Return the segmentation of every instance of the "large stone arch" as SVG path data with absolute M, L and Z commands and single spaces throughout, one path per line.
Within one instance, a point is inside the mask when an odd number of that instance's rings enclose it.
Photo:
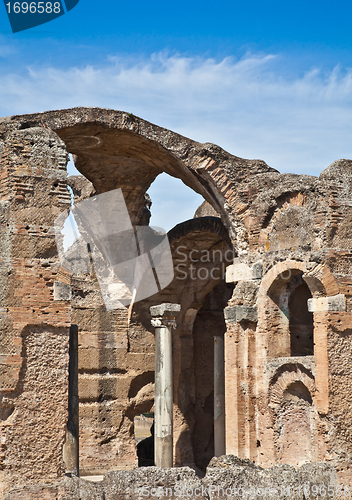
M 65 143 L 68 152 L 74 154 L 76 168 L 92 182 L 99 194 L 119 187 L 123 190 L 132 220 L 135 221 L 144 202 L 143 197 L 149 186 L 160 173 L 164 172 L 181 179 L 184 183 L 204 197 L 221 216 L 233 239 L 236 224 L 243 240 L 245 231 L 244 225 L 240 221 L 244 206 L 243 201 L 237 192 L 237 184 L 242 183 L 247 176 L 253 176 L 276 171 L 260 160 L 247 160 L 233 156 L 219 147 L 209 143 L 202 144 L 157 126 L 128 113 L 107 109 L 82 107 L 78 108 L 15 116 L 0 121 L 0 140 L 19 130 L 41 127 L 55 131 Z
M 42 210 L 50 220 L 68 209 L 70 202 L 65 169 L 69 153 L 73 153 L 77 169 L 92 183 L 98 194 L 120 187 L 124 193 L 132 222 L 138 223 L 138 218 L 144 203 L 144 194 L 157 175 L 164 172 L 179 178 L 191 188 L 203 195 L 221 217 L 231 240 L 237 244 L 238 238 L 244 239 L 244 227 L 238 216 L 243 206 L 242 200 L 236 195 L 237 184 L 245 181 L 246 177 L 273 170 L 263 162 L 240 159 L 227 153 L 217 146 L 210 144 L 201 144 L 159 127 L 124 112 L 94 108 L 77 108 L 73 110 L 62 110 L 0 119 L 0 138 L 1 160 L 6 175 L 1 181 L 1 189 L 5 196 L 13 196 L 17 205 L 23 203 L 18 212 L 24 241 L 40 241 L 30 237 L 34 227 L 43 239 L 50 236 L 50 251 L 43 255 L 40 248 L 35 256 L 39 259 L 57 258 L 54 239 L 49 227 L 42 227 L 41 212 L 34 223 L 27 224 L 31 214 L 21 209 L 30 203 L 33 192 L 39 196 L 38 182 L 48 182 L 48 192 L 44 202 L 51 208 Z M 94 371 L 102 362 L 106 366 L 112 363 L 109 349 L 103 349 L 99 359 L 87 355 L 87 368 Z M 190 307 L 200 307 L 202 300 L 212 287 L 211 282 L 197 295 L 197 305 Z M 97 309 L 92 316 L 97 316 L 97 323 L 102 329 L 101 311 Z M 123 337 L 116 345 L 125 345 L 127 340 Z M 65 306 L 69 313 L 71 305 L 67 299 Z M 84 297 L 78 297 L 78 301 L 84 306 Z M 108 326 L 108 332 L 107 341 L 113 327 Z M 87 354 L 91 348 L 87 339 Z M 94 343 L 99 335 L 93 334 Z M 84 288 L 78 292 L 85 295 Z M 116 321 L 111 317 L 111 325 Z M 84 283 L 77 283 L 78 288 Z

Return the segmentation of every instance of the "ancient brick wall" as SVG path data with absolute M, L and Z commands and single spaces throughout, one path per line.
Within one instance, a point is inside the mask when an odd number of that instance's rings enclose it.
M 133 321 L 128 327 L 127 309 L 106 310 L 98 284 L 92 275 L 75 275 L 72 279 L 73 298 L 72 303 L 72 323 L 78 326 L 79 393 L 80 469 L 82 475 L 101 474 L 107 471 L 135 467 L 137 463 L 136 446 L 133 425 L 134 415 L 151 410 L 154 400 L 154 336 L 141 325 Z
M 0 399 L 1 454 L 0 459 L 0 483 L 16 482 L 21 478 L 37 481 L 44 476 L 55 478 L 63 475 L 64 467 L 62 455 L 67 417 L 68 338 L 70 322 L 68 301 L 54 301 L 55 281 L 69 281 L 69 275 L 60 269 L 53 229 L 55 217 L 71 203 L 65 185 L 67 156 L 64 145 L 54 132 L 36 128 L 21 130 L 10 134 L 2 145 L 1 151 L 0 248 L 1 298 L 0 321 L 0 366 L 1 376 Z
M 350 369 L 346 365 L 351 347 L 351 275 L 349 251 L 351 244 L 348 219 L 351 194 L 351 162 L 342 160 L 329 166 L 318 178 L 271 174 L 266 177 L 266 189 L 260 191 L 255 180 L 241 192 L 246 198 L 248 206 L 241 208 L 240 216 L 247 230 L 244 236 L 251 251 L 244 253 L 229 274 L 230 280 L 235 281 L 235 289 L 227 315 L 228 327 L 225 335 L 226 373 L 227 428 L 234 429 L 235 433 L 227 434 L 227 452 L 251 459 L 265 467 L 281 462 L 295 465 L 318 460 L 333 460 L 345 475 L 350 458 L 350 441 L 346 431 L 352 422 L 349 413 L 351 394 L 349 389 Z M 255 264 L 259 262 L 263 270 L 262 276 L 254 271 Z M 252 331 L 256 340 L 249 349 Z M 239 274 L 239 264 L 248 270 Z M 312 348 L 309 340 L 313 331 L 314 344 Z
M 226 428 L 226 452 L 250 459 L 265 467 L 279 463 L 299 464 L 316 460 L 331 461 L 346 478 L 352 457 L 351 371 L 350 367 L 352 295 L 351 222 L 352 162 L 344 159 L 333 163 L 318 177 L 281 174 L 258 160 L 245 160 L 232 155 L 211 144 L 202 145 L 122 112 L 87 107 L 0 120 L 0 300 L 0 373 L 1 377 L 0 424 L 1 429 L 0 476 L 3 485 L 22 477 L 35 482 L 43 475 L 50 478 L 64 473 L 62 455 L 67 417 L 69 325 L 78 328 L 81 464 L 87 474 L 136 464 L 132 419 L 139 413 L 153 408 L 154 339 L 148 307 L 165 301 L 181 304 L 178 327 L 173 333 L 174 373 L 174 455 L 176 464 L 193 463 L 197 454 L 205 464 L 207 451 L 202 450 L 195 418 L 203 419 L 212 381 L 195 349 L 206 352 L 205 361 L 210 363 L 209 330 L 202 339 L 199 332 L 212 322 L 195 320 L 207 295 L 223 278 L 209 273 L 221 263 L 214 259 L 203 264 L 199 258 L 192 272 L 204 268 L 208 277 L 194 279 L 189 275 L 193 250 L 214 249 L 224 252 L 234 246 L 234 266 L 228 277 L 235 290 L 225 310 Z M 213 208 L 205 205 L 197 213 L 203 217 L 178 225 L 169 234 L 176 267 L 177 247 L 182 244 L 187 272 L 182 280 L 175 278 L 165 290 L 135 305 L 129 326 L 126 310 L 106 311 L 92 268 L 71 275 L 59 264 L 53 228 L 56 217 L 70 206 L 70 197 L 66 188 L 67 151 L 76 155 L 76 166 L 94 185 L 77 187 L 76 199 L 121 187 L 133 223 L 147 223 L 145 191 L 160 172 L 167 171 L 201 194 Z M 60 283 L 72 288 L 73 299 L 55 292 Z M 209 442 L 210 418 L 205 427 Z

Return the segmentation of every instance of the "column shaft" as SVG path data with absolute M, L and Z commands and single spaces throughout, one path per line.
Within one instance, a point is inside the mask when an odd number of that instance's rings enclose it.
M 79 407 L 78 384 L 78 329 L 77 325 L 71 325 L 70 332 L 69 357 L 69 382 L 68 393 L 68 418 L 66 434 L 66 439 L 64 447 L 64 460 L 66 467 L 66 475 L 72 475 L 79 476 Z
M 168 468 L 173 466 L 173 396 L 172 373 L 172 326 L 162 326 L 155 329 L 156 350 L 155 353 L 155 446 L 155 465 L 159 467 Z
M 214 338 L 214 455 L 218 457 L 226 453 L 225 448 L 225 394 L 224 349 L 224 338 L 216 335 Z
M 150 311 L 152 318 L 152 324 L 155 328 L 155 412 L 154 421 L 155 433 L 154 437 L 155 441 L 155 463 L 156 467 L 169 468 L 173 466 L 173 376 L 172 350 L 172 328 L 176 328 L 176 318 L 181 308 L 180 304 L 164 303 L 159 305 L 150 307 Z

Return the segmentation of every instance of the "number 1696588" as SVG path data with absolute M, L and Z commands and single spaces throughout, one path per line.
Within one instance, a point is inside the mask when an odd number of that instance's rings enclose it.
M 6 5 L 8 14 L 14 13 L 17 14 L 21 13 L 26 14 L 26 13 L 37 14 L 44 14 L 44 13 L 48 14 L 52 13 L 59 14 L 61 11 L 61 2 L 48 2 L 41 1 L 37 2 L 8 2 Z

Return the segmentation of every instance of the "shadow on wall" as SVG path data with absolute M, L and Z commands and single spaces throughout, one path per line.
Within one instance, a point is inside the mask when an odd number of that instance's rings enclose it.
M 155 466 L 154 457 L 154 421 L 149 430 L 149 436 L 143 439 L 137 443 L 137 449 L 138 465 L 139 467 L 146 466 Z M 135 420 L 135 433 L 136 431 L 136 418 Z
M 196 317 L 193 328 L 194 348 L 194 364 L 195 398 L 194 418 L 195 418 L 193 437 L 193 449 L 195 465 L 200 469 L 204 471 L 214 455 L 214 336 L 223 336 L 226 330 L 226 325 L 223 311 L 226 306 L 234 288 L 233 284 L 227 284 L 223 281 L 213 288 L 205 298 L 203 304 Z

